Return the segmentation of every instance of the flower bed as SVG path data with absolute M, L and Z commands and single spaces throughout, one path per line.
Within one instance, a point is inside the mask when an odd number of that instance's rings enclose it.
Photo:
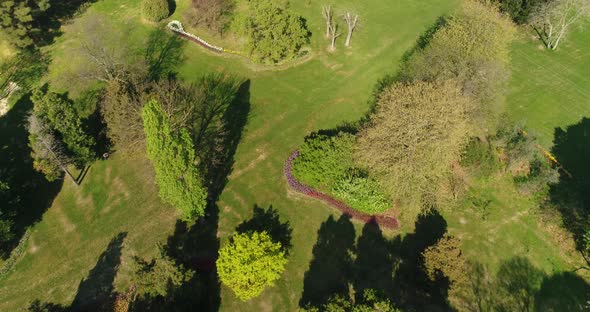
M 366 223 L 375 222 L 382 227 L 387 228 L 396 228 L 400 225 L 396 218 L 390 216 L 376 215 L 369 215 L 355 210 L 344 203 L 330 196 L 301 183 L 294 178 L 292 172 L 292 166 L 293 160 L 299 156 L 299 151 L 295 150 L 285 162 L 284 173 L 288 183 L 295 191 L 323 201 L 339 210 L 344 214 L 352 218 Z

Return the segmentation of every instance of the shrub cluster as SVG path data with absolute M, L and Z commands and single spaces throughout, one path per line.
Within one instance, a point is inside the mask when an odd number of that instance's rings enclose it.
M 144 18 L 150 21 L 158 22 L 166 18 L 170 15 L 170 9 L 169 5 L 168 0 L 143 0 L 141 6 L 142 14 Z
M 354 209 L 370 214 L 384 211 L 391 207 L 391 202 L 382 191 L 378 182 L 369 176 L 367 172 L 355 167 L 353 159 L 353 149 L 356 141 L 354 135 L 347 133 L 341 132 L 333 136 L 315 133 L 308 136 L 299 151 L 299 156 L 293 161 L 293 174 L 296 179 L 309 186 L 328 193 L 341 200 Z

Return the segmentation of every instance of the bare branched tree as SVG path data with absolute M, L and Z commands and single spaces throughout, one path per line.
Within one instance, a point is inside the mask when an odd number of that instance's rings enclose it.
M 556 0 L 546 2 L 539 6 L 533 15 L 531 23 L 532 25 L 547 48 L 553 50 L 557 49 L 560 42 L 566 35 L 570 27 L 590 15 L 590 0 Z
M 335 42 L 338 37 L 342 35 L 338 31 L 338 24 L 333 21 L 330 27 L 331 45 L 331 50 L 334 51 L 335 49 Z
M 326 38 L 329 38 L 331 33 L 331 27 L 333 22 L 333 18 L 332 9 L 330 5 L 325 5 L 323 6 L 322 7 L 322 13 L 324 18 L 326 22 L 326 35 L 325 33 Z
M 344 20 L 346 21 L 348 28 L 348 32 L 345 44 L 346 47 L 349 47 L 352 36 L 353 33 L 357 25 L 358 19 L 358 15 L 350 13 L 351 12 L 346 12 L 344 15 Z
M 32 113 L 28 118 L 28 128 L 30 136 L 30 143 L 33 154 L 36 169 L 43 172 L 49 180 L 54 180 L 57 176 L 58 170 L 65 172 L 76 185 L 80 185 L 78 182 L 67 168 L 67 165 L 71 163 L 71 161 L 64 152 L 65 150 L 63 145 L 56 137 L 43 119 Z

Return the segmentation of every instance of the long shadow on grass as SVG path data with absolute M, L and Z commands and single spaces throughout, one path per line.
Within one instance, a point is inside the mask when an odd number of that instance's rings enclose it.
M 87 277 L 82 280 L 79 285 L 76 296 L 70 307 L 47 302 L 42 302 L 38 299 L 33 301 L 28 308 L 28 311 L 35 312 L 73 312 L 82 311 L 86 312 L 101 311 L 113 311 L 114 307 L 115 292 L 113 283 L 117 274 L 121 258 L 123 243 L 127 235 L 127 232 L 121 232 L 112 239 L 105 250 L 99 257 L 97 262 L 94 267 L 90 271 Z
M 166 77 L 170 75 L 174 75 L 176 70 L 185 60 L 184 53 L 184 48 L 186 41 L 177 36 L 172 35 L 171 33 L 161 28 L 159 28 L 150 34 L 145 53 L 145 57 L 148 67 L 148 78 L 151 80 L 158 80 Z
M 217 234 L 219 216 L 218 199 L 226 185 L 234 163 L 234 155 L 241 138 L 243 128 L 246 124 L 250 107 L 250 84 L 249 80 L 242 83 L 237 90 L 235 99 L 229 103 L 216 103 L 212 101 L 207 103 L 223 106 L 207 107 L 202 111 L 208 114 L 199 116 L 197 131 L 194 140 L 199 154 L 204 160 L 201 164 L 205 174 L 205 181 L 209 189 L 208 202 L 204 217 L 191 224 L 181 221 L 177 221 L 174 233 L 169 238 L 163 249 L 172 259 L 188 268 L 194 269 L 197 273 L 190 281 L 175 289 L 170 289 L 166 298 L 147 298 L 145 302 L 134 303 L 135 307 L 142 311 L 218 311 L 220 303 L 220 285 L 215 266 L 215 262 L 218 256 L 219 242 Z M 209 124 L 216 120 L 220 121 L 221 125 L 217 124 Z
M 0 251 L 0 256 L 5 257 L 9 254 L 25 231 L 27 227 L 39 221 L 44 212 L 49 208 L 62 185 L 62 179 L 50 184 L 41 173 L 34 170 L 30 147 L 28 145 L 28 132 L 26 128 L 26 118 L 33 105 L 30 99 L 30 94 L 25 94 L 9 112 L 0 118 L 0 180 L 8 184 L 10 188 L 6 195 L 6 198 L 2 198 L 1 209 L 3 215 L 7 216 L 15 222 L 12 231 L 14 235 L 13 240 L 1 246 Z
M 568 126 L 565 130 L 560 128 L 555 129 L 554 143 L 551 152 L 566 171 L 562 170 L 559 182 L 555 185 L 551 186 L 550 193 L 550 200 L 561 213 L 565 227 L 573 233 L 579 250 L 584 250 L 584 244 L 583 237 L 587 229 L 590 228 L 590 150 L 590 119 L 584 118 L 576 124 Z
M 113 283 L 115 279 L 120 263 L 124 239 L 128 236 L 126 232 L 121 232 L 112 239 L 104 252 L 100 255 L 96 264 L 90 271 L 87 277 L 80 282 L 76 296 L 71 306 L 71 311 L 112 311 L 115 292 Z
M 45 46 L 53 43 L 55 38 L 62 35 L 61 26 L 77 14 L 85 10 L 87 6 L 97 1 L 98 0 L 73 0 L 63 1 L 56 0 L 52 1 L 49 1 L 50 5 L 49 9 L 37 20 L 38 22 L 36 26 L 41 30 L 34 35 L 34 40 L 38 46 Z
M 362 299 L 365 290 L 372 289 L 380 299 L 389 299 L 399 307 L 417 310 L 448 310 L 447 299 L 447 285 L 435 285 L 429 281 L 423 270 L 421 254 L 426 248 L 435 244 L 446 233 L 446 221 L 435 211 L 429 214 L 420 216 L 416 223 L 415 232 L 402 237 L 398 236 L 390 240 L 385 238 L 377 223 L 372 222 L 366 223 L 355 246 L 355 230 L 348 217 L 342 216 L 336 221 L 331 215 L 319 228 L 317 241 L 313 249 L 313 258 L 304 277 L 304 290 L 299 303 L 300 307 L 312 307 L 319 308 L 333 296 L 354 299 L 358 302 Z M 354 293 L 355 298 L 349 298 Z
M 571 272 L 562 272 L 550 275 L 535 267 L 526 257 L 515 257 L 501 263 L 496 275 L 492 278 L 486 267 L 478 263 L 470 263 L 469 269 L 466 273 L 469 282 L 459 293 L 459 304 L 469 311 L 584 311 L 590 296 L 590 285 L 580 277 Z
M 274 242 L 279 242 L 287 255 L 292 247 L 291 241 L 292 231 L 289 222 L 281 223 L 279 216 L 278 211 L 271 206 L 266 210 L 255 204 L 253 211 L 253 217 L 249 220 L 243 222 L 235 229 L 238 233 L 261 232 L 266 231 Z

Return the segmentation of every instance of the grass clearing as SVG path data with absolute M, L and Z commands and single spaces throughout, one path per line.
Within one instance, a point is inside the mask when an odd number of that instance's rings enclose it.
M 538 134 L 541 144 L 548 148 L 552 145 L 555 128 L 561 128 L 578 123 L 582 117 L 590 117 L 590 78 L 588 74 L 590 70 L 590 38 L 587 27 L 583 29 L 573 29 L 556 51 L 550 51 L 543 48 L 540 41 L 528 30 L 521 30 L 523 34 L 520 39 L 514 43 L 512 51 L 512 75 L 507 99 L 508 113 L 514 120 L 521 120 L 525 122 L 526 126 Z
M 228 288 L 221 287 L 221 311 L 295 311 L 304 289 L 304 276 L 313 258 L 312 250 L 318 238 L 318 230 L 333 214 L 337 220 L 339 213 L 328 206 L 290 191 L 283 176 L 283 163 L 290 153 L 302 143 L 305 136 L 314 130 L 332 128 L 344 122 L 358 120 L 368 109 L 372 91 L 379 79 L 396 71 L 403 54 L 413 46 L 418 37 L 442 15 L 451 11 L 457 3 L 453 0 L 401 1 L 368 0 L 361 3 L 350 0 L 339 3 L 336 9 L 352 8 L 360 14 L 362 25 L 354 35 L 351 49 L 343 49 L 341 40 L 336 53 L 327 52 L 329 41 L 323 38 L 324 23 L 321 17 L 321 1 L 293 1 L 293 9 L 307 18 L 308 26 L 314 35 L 311 42 L 314 57 L 303 64 L 280 71 L 253 71 L 245 59 L 219 57 L 203 50 L 199 45 L 188 43 L 185 48 L 186 59 L 178 75 L 189 83 L 211 71 L 224 71 L 250 80 L 249 99 L 252 107 L 236 153 L 233 171 L 218 203 L 220 214 L 218 235 L 223 243 L 235 230 L 236 226 L 251 217 L 255 205 L 277 209 L 283 222 L 288 222 L 293 230 L 289 260 L 284 274 L 277 284 L 246 304 L 238 300 Z M 50 302 L 68 304 L 75 300 L 79 284 L 97 264 L 109 242 L 120 233 L 127 233 L 123 246 L 120 267 L 114 283 L 116 290 L 124 290 L 129 284 L 129 259 L 134 254 L 146 258 L 156 253 L 156 242 L 163 242 L 174 229 L 176 212 L 158 199 L 152 169 L 145 159 L 127 159 L 116 156 L 108 160 L 95 162 L 79 189 L 67 180 L 51 207 L 34 227 L 28 250 L 13 272 L 0 282 L 0 311 L 21 311 L 34 299 Z M 444 214 L 450 233 L 462 237 L 467 255 L 496 268 L 502 261 L 524 253 L 539 267 L 550 272 L 570 269 L 576 261 L 563 257 L 537 224 L 532 203 L 526 199 L 513 200 L 514 190 L 508 181 L 501 179 L 477 182 L 477 191 L 495 198 L 489 218 L 486 222 L 466 207 Z M 142 22 L 138 14 L 138 0 L 103 0 L 93 5 L 86 14 L 97 12 L 108 14 L 111 21 L 123 29 L 132 29 L 129 43 L 145 41 L 152 26 Z M 539 90 L 526 75 L 534 71 L 520 67 L 525 60 L 515 52 L 515 68 L 509 101 L 512 116 L 530 116 L 530 125 L 542 131 L 543 116 L 555 116 L 551 105 L 537 117 L 529 111 L 533 104 L 514 105 L 519 96 L 525 97 Z M 77 37 L 65 27 L 65 34 L 50 48 L 53 58 L 48 80 L 54 83 L 69 64 L 62 51 Z M 515 51 L 534 48 L 533 42 L 515 43 Z M 354 235 L 359 236 L 364 232 L 362 224 L 354 223 Z M 189 0 L 178 1 L 178 9 L 186 8 Z M 404 225 L 403 231 L 411 232 L 414 225 Z M 572 45 L 579 40 L 580 35 L 572 34 Z M 400 232 L 384 233 L 390 240 Z M 543 97 L 534 96 L 538 106 Z M 559 125 L 570 120 L 553 120 Z M 88 297 L 88 293 L 78 294 L 79 298 Z M 565 43 L 561 51 L 568 51 Z

